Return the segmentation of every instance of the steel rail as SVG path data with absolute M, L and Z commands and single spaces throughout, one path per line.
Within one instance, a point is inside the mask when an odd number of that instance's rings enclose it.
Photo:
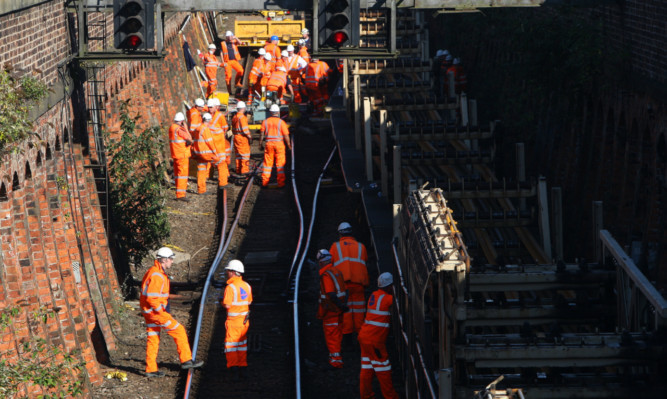
M 300 202 L 296 185 L 295 176 L 295 159 L 294 140 L 292 136 L 291 140 L 292 144 L 291 159 L 291 167 L 290 171 L 294 198 L 299 216 L 299 236 L 296 249 L 294 255 L 288 276 L 287 280 L 288 290 L 291 279 L 293 270 L 297 262 L 302 243 L 303 234 L 304 230 L 304 224 L 303 211 Z
M 261 170 L 261 163 L 260 167 L 256 167 L 254 171 L 249 178 L 236 214 L 234 221 L 227 234 L 227 238 L 225 241 L 225 233 L 227 222 L 227 190 L 223 190 L 224 211 L 223 222 L 223 229 L 221 233 L 220 242 L 216 255 L 210 268 L 206 279 L 201 297 L 200 305 L 197 320 L 194 340 L 192 350 L 193 361 L 195 360 L 201 331 L 201 325 L 203 317 L 207 294 L 212 278 L 229 246 L 235 230 L 237 226 L 248 195 L 252 189 L 255 176 L 258 170 Z M 193 371 L 195 369 L 190 369 L 187 376 L 184 394 L 184 399 L 188 399 L 190 395 Z
M 315 219 L 317 200 L 319 194 L 319 190 L 324 173 L 328 167 L 336 151 L 336 147 L 334 147 L 318 178 L 314 196 L 310 222 L 307 238 L 299 264 L 296 271 L 294 295 L 293 300 L 294 326 L 295 360 L 295 366 L 296 376 L 295 380 L 296 388 L 296 398 L 301 399 L 301 380 L 299 338 L 298 298 L 299 288 L 299 279 L 304 261 L 305 261 Z

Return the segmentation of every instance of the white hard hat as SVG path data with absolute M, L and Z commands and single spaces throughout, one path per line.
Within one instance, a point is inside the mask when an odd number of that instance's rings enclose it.
M 383 272 L 385 273 L 380 274 L 378 278 L 378 288 L 383 288 L 393 284 L 393 278 L 392 274 L 388 272 Z
M 201 107 L 205 106 L 205 103 L 203 99 L 199 98 L 198 97 L 195 101 L 195 105 Z
M 346 222 L 343 222 L 339 224 L 338 228 L 338 232 L 341 233 L 351 233 L 352 229 L 351 225 L 350 224 Z
M 281 66 L 280 66 L 275 69 L 283 72 L 287 72 L 286 68 L 285 68 Z
M 332 258 L 332 256 L 328 250 L 324 249 L 320 249 L 317 254 L 316 258 L 320 264 L 325 264 L 330 262 Z
M 212 118 L 211 114 L 207 112 L 202 115 L 203 120 L 208 121 L 210 121 Z
M 240 100 L 237 104 L 237 109 L 245 109 L 246 107 L 246 106 L 245 102 L 241 101 Z
M 264 56 L 265 60 L 270 61 L 272 58 L 270 53 L 268 53 L 264 54 Z
M 235 271 L 239 273 L 244 273 L 244 267 L 243 263 L 239 260 L 234 259 L 234 260 L 229 261 L 229 262 L 225 268 L 225 270 L 230 270 Z
M 450 54 L 446 54 L 448 55 L 445 55 L 445 59 L 446 61 L 450 61 L 452 60 L 452 56 Z
M 441 50 L 437 50 L 436 55 L 436 57 L 439 57 L 443 55 L 443 51 Z
M 442 55 L 448 55 L 450 54 L 448 50 L 444 49 L 443 51 L 442 49 Z
M 215 103 L 215 98 L 211 98 L 207 100 L 207 107 L 210 107 L 217 106 L 216 101 Z
M 173 258 L 175 255 L 173 251 L 170 248 L 166 247 L 161 247 L 156 253 L 156 258 Z
M 216 49 L 216 48 L 215 44 L 209 44 L 208 47 L 210 49 Z
M 298 45 L 303 46 L 305 45 L 305 40 L 301 39 L 298 40 Z
M 284 50 L 281 52 L 281 56 L 284 57 L 289 57 L 289 55 L 287 51 L 288 50 Z
M 221 106 L 221 103 L 219 98 L 215 97 L 211 100 L 213 100 L 215 106 Z
M 266 52 L 264 48 L 260 48 L 258 51 L 259 56 L 260 55 L 262 55 L 266 54 Z
M 461 64 L 460 63 L 460 58 L 456 57 L 458 58 L 454 58 L 453 63 L 455 65 Z
M 269 110 L 269 111 L 273 113 L 277 113 L 280 112 L 280 107 L 276 104 L 272 104 Z
M 226 31 L 225 37 L 226 35 L 226 37 L 233 36 L 233 33 L 230 31 Z
M 293 52 L 294 50 L 294 46 L 290 44 L 286 47 L 286 49 L 288 52 L 291 51 Z
M 301 32 L 302 36 L 304 34 L 308 34 L 309 32 L 310 31 L 306 28 L 304 28 L 304 30 L 303 28 Z
M 177 112 L 174 117 L 174 121 L 177 122 L 184 121 L 185 119 L 185 117 L 183 113 L 181 112 Z

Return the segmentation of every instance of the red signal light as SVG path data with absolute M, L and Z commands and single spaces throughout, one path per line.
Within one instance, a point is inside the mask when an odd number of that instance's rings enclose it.
M 142 39 L 137 35 L 131 35 L 126 38 L 126 42 L 129 48 L 137 48 L 141 45 L 142 41 Z
M 336 46 L 340 46 L 348 40 L 348 36 L 345 32 L 340 31 L 336 32 L 332 35 L 332 44 Z

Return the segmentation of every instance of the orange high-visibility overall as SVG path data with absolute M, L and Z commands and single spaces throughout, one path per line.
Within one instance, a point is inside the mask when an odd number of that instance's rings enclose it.
M 369 298 L 365 321 L 359 333 L 358 338 L 360 344 L 361 354 L 360 389 L 361 399 L 367 399 L 374 398 L 372 383 L 373 373 L 377 376 L 384 399 L 397 399 L 398 395 L 394 389 L 391 377 L 391 365 L 386 348 L 386 340 L 389 330 L 391 318 L 391 308 L 393 304 L 393 296 L 381 289 L 377 289 Z
M 283 187 L 286 181 L 284 171 L 284 167 L 286 162 L 285 153 L 285 140 L 289 140 L 289 131 L 286 123 L 278 117 L 272 116 L 263 121 L 261 127 L 261 131 L 264 136 L 265 143 L 264 162 L 262 173 L 262 186 L 266 187 L 269 182 L 275 159 L 275 163 L 277 174 L 277 179 L 278 187 Z
M 251 137 L 249 129 L 246 115 L 238 113 L 232 118 L 232 129 L 234 136 L 234 145 L 236 153 L 236 172 L 240 174 L 249 173 L 250 146 L 249 141 Z
M 367 252 L 365 246 L 349 236 L 344 236 L 339 241 L 332 244 L 330 250 L 334 267 L 341 271 L 344 277 L 349 294 L 347 304 L 351 311 L 344 314 L 343 330 L 343 334 L 347 334 L 359 331 L 363 323 L 365 315 L 365 301 L 364 288 L 369 285 L 368 273 L 366 264 L 367 258 Z
M 209 174 L 211 164 L 217 166 L 224 161 L 217 155 L 219 152 L 216 148 L 210 128 L 209 123 L 204 122 L 201 127 L 192 147 L 192 151 L 198 161 L 197 183 L 198 189 L 198 193 L 202 194 L 206 192 L 206 180 Z
M 322 61 L 310 62 L 307 67 L 306 72 L 305 83 L 309 99 L 312 103 L 316 113 L 322 113 L 326 101 L 328 97 L 327 79 L 329 71 L 328 65 Z
M 222 63 L 218 61 L 217 57 L 213 54 L 207 53 L 198 54 L 204 63 L 205 67 L 205 73 L 208 79 L 207 90 L 206 96 L 209 97 L 215 90 L 217 86 L 217 73 L 218 67 L 222 66 Z
M 202 117 L 202 113 L 207 112 L 204 110 L 201 111 L 196 108 L 198 107 L 191 107 L 186 113 L 187 118 L 190 132 L 194 140 L 195 138 L 195 133 L 199 130 L 201 126 L 203 121 Z
M 235 86 L 241 86 L 241 82 L 244 74 L 244 70 L 239 61 L 241 61 L 241 57 L 236 43 L 223 42 L 221 45 L 222 53 L 222 57 L 225 64 L 225 79 L 228 90 L 231 94 L 231 86 L 232 70 L 236 71 L 235 82 Z M 231 47 L 231 54 L 229 47 Z
M 281 51 L 280 47 L 276 44 L 270 43 L 269 41 L 264 47 L 266 53 L 271 54 L 271 59 L 270 64 L 271 62 L 272 66 L 271 70 L 275 69 L 277 61 L 281 58 Z
M 181 364 L 190 360 L 192 356 L 185 329 L 166 310 L 169 297 L 170 280 L 156 259 L 153 266 L 143 275 L 141 286 L 140 305 L 146 324 L 147 333 L 146 356 L 146 373 L 156 372 L 158 370 L 157 361 L 160 339 L 160 330 L 165 330 L 175 341 Z
M 192 138 L 186 127 L 173 122 L 169 129 L 170 147 L 171 156 L 174 162 L 174 176 L 176 188 L 176 198 L 181 198 L 186 196 L 189 168 L 189 159 L 191 155 L 190 147 L 186 145 L 186 140 L 192 140 Z
M 227 280 L 227 283 L 221 303 L 224 306 L 230 306 L 227 310 L 227 318 L 225 324 L 226 331 L 225 342 L 225 351 L 228 368 L 238 366 L 247 367 L 247 333 L 250 322 L 245 319 L 249 312 L 249 306 L 252 301 L 252 294 L 250 285 L 244 281 L 240 276 L 233 276 Z
M 287 82 L 287 72 L 280 70 L 276 69 L 271 73 L 270 77 L 267 82 L 266 87 L 267 93 L 272 91 L 277 92 L 277 99 L 282 101 L 283 94 L 285 90 Z
M 342 323 L 343 311 L 330 301 L 329 294 L 334 293 L 344 304 L 346 295 L 346 287 L 341 273 L 330 263 L 320 269 L 320 294 L 318 312 L 317 316 L 322 320 L 325 340 L 329 353 L 329 363 L 336 368 L 343 368 L 343 360 L 341 355 L 342 327 Z
M 291 82 L 293 88 L 294 96 L 293 101 L 296 103 L 301 103 L 303 100 L 302 95 L 302 91 L 306 91 L 302 84 L 301 76 L 307 65 L 306 61 L 297 54 L 293 54 L 288 60 L 288 72 Z
M 227 185 L 229 175 L 227 158 L 230 157 L 228 149 L 229 145 L 227 140 L 225 139 L 225 135 L 228 129 L 228 125 L 224 113 L 220 111 L 216 111 L 215 115 L 213 115 L 210 128 L 215 146 L 218 152 L 217 156 L 224 160 L 217 165 L 218 171 L 218 180 L 219 186 L 223 186 Z

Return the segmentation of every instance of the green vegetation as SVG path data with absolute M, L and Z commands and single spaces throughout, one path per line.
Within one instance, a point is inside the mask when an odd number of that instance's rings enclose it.
M 26 139 L 30 134 L 32 126 L 32 122 L 29 118 L 29 111 L 37 102 L 46 96 L 47 92 L 47 86 L 37 79 L 29 75 L 25 75 L 19 78 L 5 68 L 0 71 L 0 152 L 3 152 L 10 148 L 10 144 Z
M 110 196 L 113 215 L 112 222 L 116 238 L 129 262 L 138 265 L 151 249 L 158 247 L 171 231 L 166 213 L 164 212 L 167 188 L 165 184 L 166 166 L 161 160 L 160 154 L 163 144 L 164 132 L 158 127 L 151 127 L 140 133 L 135 131 L 139 116 L 131 117 L 129 113 L 129 100 L 121 104 L 121 134 L 111 137 L 107 132 L 106 139 L 108 152 L 111 159 L 109 166 Z
M 44 399 L 82 396 L 83 392 L 85 373 L 82 372 L 85 363 L 79 359 L 77 351 L 66 352 L 59 346 L 50 343 L 45 339 L 36 335 L 18 344 L 13 352 L 0 354 L 0 397 L 10 397 L 21 398 L 34 397 L 34 393 L 28 393 L 29 388 L 36 386 L 41 388 L 41 393 L 36 397 Z M 33 334 L 41 328 L 42 335 L 46 336 L 46 324 L 50 318 L 55 318 L 55 312 L 42 307 L 31 312 L 21 312 L 20 307 L 12 307 L 0 312 L 0 334 L 6 334 L 17 326 L 22 316 L 27 317 L 27 323 Z M 9 361 L 5 355 L 12 355 L 14 351 L 16 356 Z

